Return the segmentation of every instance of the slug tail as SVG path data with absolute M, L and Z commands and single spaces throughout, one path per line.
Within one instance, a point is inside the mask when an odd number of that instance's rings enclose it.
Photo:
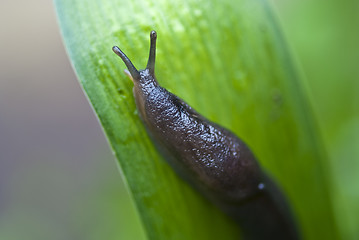
M 156 48 L 156 43 L 157 35 L 156 31 L 151 31 L 150 36 L 150 50 L 149 57 L 146 69 L 148 69 L 151 75 L 154 75 L 155 66 Z
M 139 72 L 134 66 L 127 56 L 121 51 L 119 47 L 115 46 L 112 49 L 123 61 L 127 67 L 131 75 L 133 80 L 137 80 L 139 81 L 141 77 Z

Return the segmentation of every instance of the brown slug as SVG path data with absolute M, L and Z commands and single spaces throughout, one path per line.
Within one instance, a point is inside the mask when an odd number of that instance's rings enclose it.
M 150 34 L 150 53 L 146 69 L 138 71 L 126 55 L 116 45 L 112 49 L 121 58 L 128 68 L 125 72 L 130 77 L 134 84 L 133 92 L 139 114 L 146 127 L 149 134 L 160 151 L 178 174 L 186 180 L 196 189 L 239 223 L 244 239 L 299 239 L 297 228 L 290 209 L 284 196 L 276 185 L 264 172 L 259 165 L 254 155 L 244 142 L 228 130 L 208 120 L 202 116 L 181 99 L 160 86 L 154 74 L 157 33 L 153 30 Z

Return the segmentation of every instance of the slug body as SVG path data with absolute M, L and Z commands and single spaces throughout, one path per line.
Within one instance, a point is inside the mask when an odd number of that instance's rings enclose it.
M 134 84 L 133 92 L 140 116 L 146 127 L 149 134 L 165 157 L 177 172 L 183 178 L 225 212 L 238 222 L 246 239 L 299 239 L 295 225 L 290 210 L 284 197 L 277 187 L 261 169 L 253 154 L 246 144 L 228 130 L 206 119 L 198 113 L 185 102 L 159 85 L 154 74 L 156 43 L 157 34 L 153 30 L 150 35 L 151 39 L 150 54 L 146 69 L 138 71 L 124 53 L 117 47 L 113 47 L 113 51 L 120 56 L 128 68 L 125 72 L 132 80 Z

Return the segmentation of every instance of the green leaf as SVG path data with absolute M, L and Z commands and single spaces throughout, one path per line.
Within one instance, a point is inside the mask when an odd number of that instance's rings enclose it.
M 280 184 L 290 200 L 305 239 L 337 239 L 337 234 L 329 191 L 331 187 L 325 165 L 326 157 L 312 113 L 281 36 L 266 3 L 258 0 L 214 0 L 210 1 L 200 0 L 177 1 L 171 0 L 110 0 L 106 1 L 92 0 L 55 0 L 60 26 L 69 55 L 80 82 L 102 124 L 137 207 L 147 235 L 149 239 L 238 239 L 239 229 L 234 223 L 178 177 L 156 150 L 139 118 L 132 93 L 132 83 L 124 74 L 125 65 L 111 50 L 112 45 L 118 45 L 130 58 L 137 68 L 144 68 L 147 61 L 149 46 L 149 32 L 154 29 L 158 32 L 156 74 L 160 84 L 185 100 L 206 117 L 230 129 L 247 142 L 259 159 L 262 165 Z

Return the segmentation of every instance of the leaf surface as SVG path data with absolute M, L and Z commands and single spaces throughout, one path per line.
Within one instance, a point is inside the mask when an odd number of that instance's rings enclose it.
M 178 177 L 156 150 L 139 118 L 132 93 L 132 83 L 123 72 L 125 65 L 110 49 L 117 44 L 140 70 L 146 66 L 149 48 L 149 32 L 154 29 L 158 34 L 156 66 L 156 76 L 160 84 L 183 99 L 206 117 L 232 130 L 250 146 L 265 169 L 279 182 L 290 201 L 305 239 L 335 239 L 337 235 L 329 192 L 330 187 L 324 167 L 326 156 L 320 140 L 312 113 L 281 36 L 266 3 L 258 0 L 214 0 L 210 1 L 200 0 L 175 1 L 171 0 L 110 0 L 106 1 L 92 0 L 55 0 L 59 23 L 70 58 L 80 82 L 100 121 L 113 150 L 137 207 L 148 239 L 238 239 L 239 229 L 234 223 Z

